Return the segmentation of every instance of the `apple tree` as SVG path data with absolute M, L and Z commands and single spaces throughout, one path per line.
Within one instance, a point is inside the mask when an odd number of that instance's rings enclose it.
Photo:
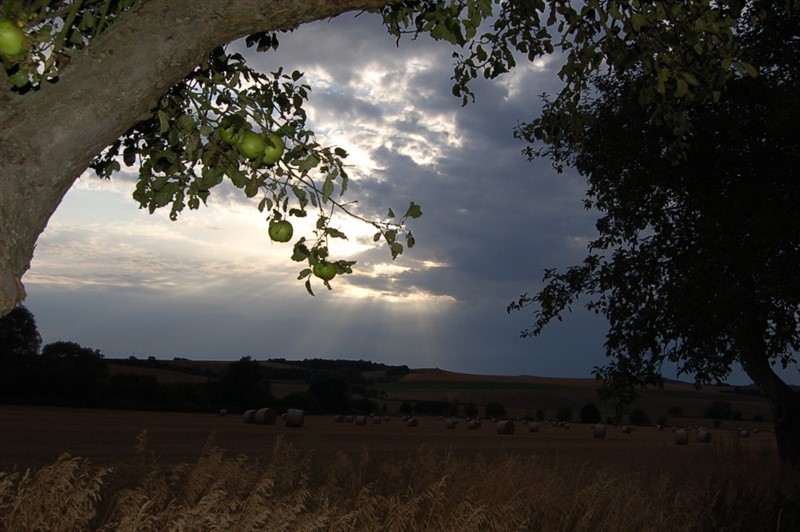
M 522 336 L 535 336 L 583 296 L 587 307 L 609 319 L 605 344 L 608 365 L 594 369 L 604 395 L 629 400 L 640 385 L 661 385 L 663 368 L 671 365 L 700 384 L 724 381 L 738 363 L 764 394 L 772 406 L 780 458 L 787 463 L 800 463 L 800 392 L 788 385 L 775 368 L 796 369 L 800 344 L 800 218 L 796 209 L 800 199 L 800 11 L 797 2 L 724 2 L 715 7 L 736 22 L 732 27 L 745 66 L 712 92 L 708 100 L 689 96 L 696 87 L 705 87 L 704 65 L 693 48 L 682 50 L 686 67 L 677 77 L 649 71 L 646 65 L 624 71 L 610 69 L 598 73 L 572 106 L 549 99 L 541 116 L 516 132 L 529 143 L 528 155 L 550 157 L 558 168 L 572 166 L 588 180 L 586 206 L 599 212 L 598 234 L 583 262 L 564 271 L 546 270 L 543 288 L 534 295 L 523 294 L 508 310 L 533 308 L 533 324 Z M 663 40 L 683 39 L 679 25 L 664 23 Z M 659 100 L 669 101 L 674 111 L 669 120 L 656 119 Z M 650 102 L 642 98 L 654 83 L 659 98 Z

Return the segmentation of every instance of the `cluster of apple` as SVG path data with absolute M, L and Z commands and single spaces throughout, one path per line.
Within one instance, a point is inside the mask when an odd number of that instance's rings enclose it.
M 24 51 L 27 44 L 27 37 L 18 24 L 8 20 L 0 20 L 0 55 L 12 59 L 18 56 Z
M 218 134 L 221 140 L 236 147 L 241 154 L 248 159 L 266 165 L 271 165 L 276 163 L 284 153 L 285 145 L 281 137 L 274 133 L 270 133 L 265 136 L 248 129 L 237 130 L 234 126 L 218 128 Z M 293 235 L 293 227 L 290 221 L 277 217 L 269 221 L 268 234 L 272 241 L 283 243 L 289 242 Z M 313 265 L 312 271 L 315 276 L 325 281 L 331 281 L 338 273 L 336 264 L 325 261 L 320 261 Z
M 248 129 L 237 131 L 235 127 L 231 126 L 229 127 L 219 127 L 218 132 L 220 139 L 229 144 L 234 145 L 243 156 L 248 159 L 266 165 L 271 165 L 276 163 L 280 159 L 284 152 L 285 146 L 283 139 L 276 133 L 270 133 L 265 136 Z
M 292 238 L 293 232 L 293 225 L 287 220 L 277 218 L 273 218 L 269 224 L 268 233 L 271 240 L 283 243 L 287 242 Z M 330 281 L 337 275 L 337 268 L 336 264 L 322 260 L 313 265 L 312 271 L 315 276 L 325 281 Z

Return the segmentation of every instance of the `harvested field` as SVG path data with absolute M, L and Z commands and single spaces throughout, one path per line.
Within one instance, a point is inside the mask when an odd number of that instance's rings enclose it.
M 402 422 L 361 425 L 335 422 L 333 416 L 307 417 L 302 428 L 246 424 L 237 416 L 2 406 L 0 410 L 0 529 L 95 530 L 436 530 L 579 530 L 583 531 L 668 530 L 795 531 L 800 521 L 798 475 L 778 465 L 772 433 L 758 432 L 742 440 L 734 430 L 713 430 L 712 444 L 675 445 L 673 431 L 642 427 L 624 435 L 619 427 L 608 427 L 607 439 L 595 439 L 590 425 L 573 424 L 571 430 L 541 424 L 538 434 L 523 430 L 499 436 L 492 422 L 470 431 L 463 422 L 449 431 L 443 419 L 419 417 L 419 427 L 409 428 Z M 29 467 L 42 472 L 27 476 L 12 473 Z M 64 452 L 87 460 L 73 461 Z M 55 477 L 60 488 L 52 490 Z
M 446 430 L 446 422 L 434 417 L 419 417 L 419 426 L 411 429 L 402 422 L 360 425 L 335 423 L 333 416 L 307 416 L 302 430 L 288 430 L 280 420 L 273 426 L 242 423 L 240 415 L 222 417 L 217 414 L 151 412 L 34 407 L 2 406 L 0 410 L 0 471 L 7 471 L 15 466 L 19 468 L 35 467 L 51 463 L 63 452 L 89 459 L 98 465 L 111 466 L 133 459 L 138 433 L 148 431 L 148 448 L 166 466 L 195 460 L 212 433 L 217 445 L 233 454 L 242 453 L 255 458 L 269 452 L 279 435 L 302 451 L 314 449 L 317 453 L 334 454 L 341 451 L 358 455 L 366 446 L 374 457 L 388 457 L 415 451 L 422 445 L 430 449 L 468 455 L 507 453 L 518 455 L 541 454 L 551 456 L 601 462 L 612 457 L 623 459 L 633 453 L 681 454 L 696 452 L 709 446 L 692 445 L 677 448 L 671 430 L 659 431 L 654 427 L 640 427 L 630 434 L 624 434 L 621 427 L 609 426 L 605 440 L 594 439 L 590 425 L 573 424 L 571 431 L 542 424 L 538 433 L 520 430 L 510 437 L 498 437 L 495 424 L 487 423 L 475 430 L 468 430 L 465 423 L 459 423 L 454 430 Z M 757 451 L 773 452 L 775 448 L 774 434 L 762 431 L 742 440 L 734 429 L 711 429 L 714 447 L 736 446 Z

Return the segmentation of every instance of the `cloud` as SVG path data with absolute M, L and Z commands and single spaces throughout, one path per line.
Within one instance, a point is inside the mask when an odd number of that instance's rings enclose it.
M 230 46 L 263 70 L 302 70 L 312 88 L 307 110 L 321 141 L 346 148 L 352 181 L 344 201 L 358 201 L 348 207 L 363 217 L 384 217 L 390 207 L 401 214 L 412 200 L 422 205 L 423 217 L 409 223 L 418 244 L 394 261 L 385 246 L 373 243 L 374 227 L 342 215 L 332 224 L 348 233 L 348 241 L 332 241 L 333 257 L 357 260 L 354 275 L 334 278 L 333 292 L 314 281 L 315 298 L 308 296 L 296 275 L 303 265 L 290 261 L 291 246 L 272 244 L 267 237 L 265 215 L 229 184 L 214 190 L 207 208 L 184 213 L 173 223 L 163 211 L 150 216 L 130 199 L 135 170 L 107 182 L 85 177 L 70 192 L 41 239 L 31 271 L 25 276 L 31 308 L 47 341 L 69 339 L 105 351 L 108 356 L 142 356 L 210 358 L 334 356 L 483 373 L 588 376 L 593 366 L 602 364 L 604 320 L 581 309 L 534 340 L 519 339 L 519 331 L 530 325 L 530 313 L 505 313 L 507 303 L 540 287 L 543 269 L 579 263 L 594 232 L 595 214 L 584 210 L 585 181 L 574 173 L 556 174 L 547 161 L 527 162 L 521 154 L 524 144 L 512 138 L 513 127 L 536 116 L 541 106 L 540 93 L 556 91 L 558 60 L 533 64 L 493 82 L 475 81 L 477 101 L 465 107 L 451 94 L 452 48 L 424 37 L 395 43 L 372 14 L 312 24 L 281 36 L 277 53 L 256 54 L 239 43 Z M 310 233 L 313 220 L 295 221 L 297 235 Z

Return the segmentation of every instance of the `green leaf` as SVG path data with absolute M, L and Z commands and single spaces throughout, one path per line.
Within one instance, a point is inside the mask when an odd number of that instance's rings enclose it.
M 402 254 L 403 250 L 404 249 L 402 244 L 398 242 L 393 242 L 390 247 L 391 252 L 393 259 Z
M 631 17 L 631 21 L 633 28 L 635 32 L 639 32 L 642 27 L 647 24 L 647 17 L 640 13 L 634 13 Z
M 409 207 L 406 212 L 405 216 L 410 217 L 415 219 L 421 217 L 422 213 L 420 205 L 419 205 L 412 201 Z
M 323 195 L 322 194 L 323 203 L 328 203 L 330 197 L 334 191 L 334 186 L 332 176 L 332 174 L 328 174 L 323 185 L 322 191 Z
M 687 95 L 689 91 L 688 88 L 688 83 L 683 79 L 677 79 L 677 87 L 675 95 L 676 97 L 681 98 Z
M 311 154 L 304 159 L 300 160 L 297 165 L 299 169 L 303 172 L 307 172 L 312 169 L 316 167 L 320 162 L 319 158 L 317 158 L 315 154 Z
M 327 228 L 325 231 L 326 234 L 334 238 L 340 238 L 346 240 L 348 239 L 346 235 L 342 232 L 339 230 L 332 228 Z
M 305 283 L 305 287 L 307 291 L 311 296 L 315 296 L 315 295 L 312 290 L 310 281 L 312 280 L 309 278 L 308 278 Z
M 246 184 L 247 180 L 245 175 L 235 166 L 231 166 L 226 169 L 226 173 L 233 184 L 238 188 L 243 188 Z
M 301 238 L 294 246 L 293 253 L 291 258 L 293 261 L 300 262 L 307 260 L 310 254 L 308 248 L 304 245 L 305 238 Z
M 159 110 L 157 114 L 159 121 L 159 133 L 162 134 L 166 133 L 170 128 L 169 121 L 169 117 L 165 111 Z

